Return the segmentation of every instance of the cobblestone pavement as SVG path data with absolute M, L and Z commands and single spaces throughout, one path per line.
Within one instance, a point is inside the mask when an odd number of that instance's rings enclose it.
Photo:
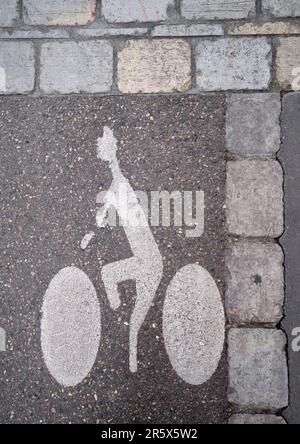
M 175 99 L 200 100 L 203 110 L 199 119 L 199 136 L 201 141 L 201 122 L 217 111 L 219 101 L 223 102 L 223 151 L 228 179 L 219 187 L 224 196 L 223 208 L 216 221 L 221 225 L 222 211 L 226 211 L 226 247 L 221 255 L 226 269 L 221 278 L 220 290 L 224 290 L 224 304 L 227 320 L 227 365 L 221 364 L 222 382 L 207 390 L 207 398 L 199 391 L 199 403 L 211 397 L 211 389 L 223 400 L 205 415 L 199 406 L 193 420 L 207 422 L 228 421 L 232 424 L 300 423 L 299 409 L 298 342 L 299 331 L 297 291 L 297 200 L 297 126 L 299 118 L 298 92 L 300 88 L 300 0 L 118 0 L 0 0 L 0 66 L 1 128 L 5 122 L 7 133 L 0 133 L 1 157 L 9 145 L 12 151 L 19 151 L 22 139 L 6 140 L 4 134 L 12 134 L 18 122 L 9 117 L 10 99 L 19 94 L 37 104 L 41 97 L 59 99 L 79 98 L 112 100 L 112 109 L 122 96 L 143 102 L 145 94 L 154 103 L 160 103 L 162 96 Z M 7 304 L 0 303 L 0 340 L 2 379 L 1 390 L 7 376 L 2 364 L 8 361 L 13 345 L 10 330 L 16 320 L 13 315 L 25 308 L 36 324 L 39 320 L 32 293 L 18 308 L 9 311 Z M 2 253 L 1 262 L 1 290 L 6 294 L 11 272 Z M 27 120 L 30 112 L 26 102 L 20 102 L 19 121 Z M 22 205 L 16 215 L 30 226 L 33 222 Z M 22 176 L 22 164 L 16 163 L 7 177 Z M 1 226 L 1 236 L 5 239 L 7 222 L 14 217 L 8 214 Z M 9 422 L 20 421 L 22 414 L 15 411 Z M 29 154 L 31 163 L 36 162 L 36 146 Z M 189 239 L 193 253 L 197 248 L 197 240 Z M 124 116 L 120 125 L 127 126 L 131 116 Z M 221 384 L 226 389 L 229 408 L 222 394 Z M 135 128 L 138 133 L 149 123 L 144 122 Z M 204 230 L 210 230 L 212 221 L 207 221 Z M 179 143 L 180 134 L 176 133 L 173 140 Z M 164 164 L 163 150 L 159 160 Z M 216 130 L 210 134 L 214 141 Z M 40 396 L 35 392 L 27 396 Z M 147 119 L 153 117 L 150 110 Z M 228 384 L 224 383 L 226 373 Z M 148 143 L 152 140 L 148 133 Z

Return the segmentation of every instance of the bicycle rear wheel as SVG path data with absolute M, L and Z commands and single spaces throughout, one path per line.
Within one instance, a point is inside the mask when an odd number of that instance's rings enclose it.
M 180 270 L 173 279 L 168 288 L 163 311 L 163 332 L 166 349 L 172 365 L 177 374 L 186 382 L 192 385 L 201 385 L 210 379 L 216 371 L 224 348 L 225 330 L 225 318 L 223 305 L 220 293 L 214 280 L 206 270 L 198 265 L 188 265 Z
M 45 363 L 50 373 L 58 383 L 66 387 L 75 386 L 82 382 L 88 375 L 96 361 L 101 339 L 101 316 L 99 303 L 95 288 L 86 274 L 76 267 L 69 267 L 61 270 L 52 280 L 45 294 L 42 310 L 41 333 L 41 343 Z

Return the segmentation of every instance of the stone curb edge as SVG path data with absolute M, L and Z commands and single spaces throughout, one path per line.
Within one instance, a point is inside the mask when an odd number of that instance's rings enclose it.
M 283 170 L 276 156 L 281 147 L 281 99 L 280 94 L 261 93 L 252 95 L 242 94 L 232 94 L 227 97 L 226 134 L 227 156 L 227 174 L 226 197 L 227 225 L 228 237 L 226 259 L 226 267 L 227 271 L 225 304 L 229 327 L 227 336 L 229 377 L 228 398 L 234 413 L 228 424 L 287 424 L 281 415 L 282 410 L 288 406 L 289 396 L 287 358 L 287 342 L 285 333 L 279 328 L 284 311 L 284 255 L 278 241 L 284 230 Z M 242 117 L 236 120 L 236 116 L 248 116 Z M 270 133 L 273 138 L 270 142 Z

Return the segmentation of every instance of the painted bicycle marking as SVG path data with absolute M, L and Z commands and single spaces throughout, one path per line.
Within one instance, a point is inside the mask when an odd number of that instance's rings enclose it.
M 117 140 L 111 130 L 105 126 L 103 137 L 98 139 L 97 153 L 100 160 L 108 163 L 113 178 L 111 186 L 103 200 L 103 207 L 97 212 L 96 221 L 97 227 L 106 230 L 108 214 L 112 208 L 117 211 L 132 251 L 132 256 L 125 260 L 115 262 L 104 266 L 101 271 L 101 275 L 109 302 L 113 310 L 119 310 L 121 302 L 117 284 L 133 279 L 136 283 L 136 295 L 135 304 L 130 321 L 129 346 L 129 368 L 132 373 L 138 372 L 138 335 L 157 292 L 163 275 L 163 259 L 137 195 L 121 171 L 117 157 Z M 222 354 L 225 334 L 225 317 L 220 293 L 211 275 L 198 264 L 192 264 L 178 271 L 168 289 L 163 313 L 165 346 L 172 365 L 179 377 L 189 384 L 200 385 L 210 379 L 216 370 Z M 95 290 L 87 275 L 76 268 L 66 267 L 57 274 L 50 283 L 44 299 L 42 325 L 42 348 L 45 362 L 52 376 L 63 386 L 73 386 L 82 382 L 91 370 L 97 358 L 97 351 L 100 345 L 102 320 Z M 86 249 L 96 233 L 91 231 L 82 239 L 81 248 Z M 125 203 L 120 196 L 127 196 Z

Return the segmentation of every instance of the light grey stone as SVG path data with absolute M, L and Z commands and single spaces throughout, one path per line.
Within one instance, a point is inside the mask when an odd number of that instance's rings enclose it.
M 35 69 L 34 66 L 34 49 L 32 43 L 22 42 L 4 42 L 0 42 L 0 94 L 19 94 L 31 92 L 34 88 Z
M 226 311 L 231 323 L 238 325 L 245 325 L 253 323 L 258 324 L 271 324 L 276 325 L 281 319 L 283 315 L 284 291 L 284 285 L 283 252 L 279 245 L 275 244 L 265 244 L 256 242 L 240 241 L 232 246 L 228 251 L 226 257 L 226 264 L 229 274 L 227 281 L 226 300 Z
M 59 25 L 63 26 L 84 25 L 95 19 L 96 11 L 96 0 L 23 0 L 24 10 L 24 20 L 27 25 Z
M 283 173 L 280 164 L 276 161 L 267 161 L 245 160 L 243 161 L 230 161 L 227 165 L 227 226 L 230 233 L 233 234 L 248 237 L 265 237 L 276 238 L 281 236 L 283 232 Z
M 102 0 L 102 14 L 107 21 L 112 23 L 121 22 L 125 23 L 138 21 L 141 22 L 156 22 L 166 20 L 168 17 L 168 10 L 175 7 L 175 0 Z
M 214 41 L 208 40 L 203 40 L 198 43 L 196 49 L 196 72 L 198 88 L 202 91 L 231 90 L 263 90 L 267 89 L 271 80 L 271 63 L 272 57 L 270 44 L 265 37 L 259 37 L 257 38 L 243 38 L 237 39 L 229 38 L 219 39 Z
M 262 0 L 262 4 L 263 10 L 264 11 L 270 12 L 273 16 L 280 17 L 299 17 L 300 15 L 300 1 L 298 0 Z
M 159 37 L 178 36 L 176 37 L 185 36 L 189 37 L 192 36 L 210 36 L 208 35 L 219 36 L 224 35 L 224 30 L 222 24 L 191 24 L 189 25 L 160 25 L 156 26 L 152 32 L 152 37 Z
M 13 26 L 15 21 L 18 17 L 18 0 L 0 0 L 0 26 L 6 27 L 10 27 Z
M 4 329 L 0 327 L 0 352 L 2 352 L 6 351 L 6 334 Z
M 244 156 L 257 155 L 271 155 L 279 151 L 281 142 L 280 138 L 281 134 L 280 123 L 281 103 L 280 94 L 274 93 L 268 94 L 261 93 L 252 95 L 243 94 L 231 95 L 227 102 L 227 116 L 226 120 L 227 136 L 227 151 Z
M 182 15 L 187 19 L 239 19 L 246 18 L 251 15 L 254 15 L 256 8 L 255 0 L 231 0 L 230 2 L 227 0 L 182 0 Z
M 242 414 L 236 414 L 238 415 L 233 415 L 229 420 L 229 425 L 286 425 L 285 421 L 282 417 L 274 415 L 265 415 L 267 414 L 262 415 L 256 414 L 258 415 Z
M 268 411 L 275 412 L 288 406 L 288 376 L 286 354 L 286 338 L 283 332 L 278 330 L 264 329 L 230 329 L 228 336 L 229 380 L 228 398 L 231 403 L 244 410 Z
M 43 44 L 41 50 L 41 89 L 46 93 L 78 93 L 82 92 L 95 93 L 106 92 L 110 91 L 112 85 L 113 71 L 113 49 L 109 42 L 105 41 L 90 41 L 86 42 L 53 42 Z

